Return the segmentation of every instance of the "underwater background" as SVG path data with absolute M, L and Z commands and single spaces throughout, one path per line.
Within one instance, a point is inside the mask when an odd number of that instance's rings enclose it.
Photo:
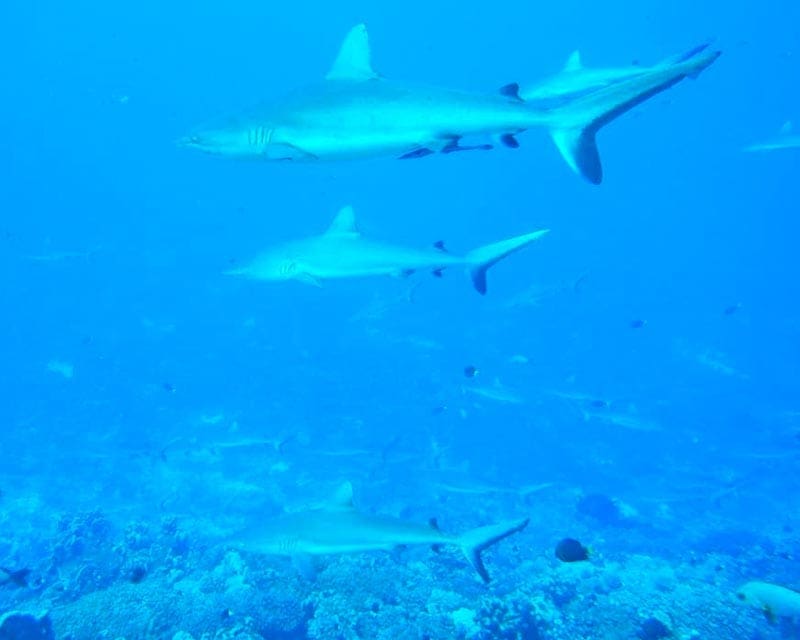
M 800 4 L 793 2 L 386 2 L 72 2 L 6 0 L 0 8 L 4 67 L 0 84 L 0 453 L 0 638 L 350 639 L 355 638 L 686 638 L 711 639 L 800 638 L 794 612 L 776 616 L 735 596 L 749 580 L 799 588 L 800 294 L 797 259 L 800 150 L 744 154 L 744 146 L 775 136 L 785 121 L 799 117 Z M 520 147 L 399 162 L 393 158 L 314 164 L 239 162 L 181 150 L 175 142 L 204 120 L 258 103 L 325 75 L 347 30 L 363 20 L 369 28 L 374 66 L 388 78 L 491 93 L 508 82 L 532 82 L 556 73 L 576 48 L 588 68 L 648 65 L 709 40 L 724 53 L 710 69 L 636 108 L 598 134 L 606 178 L 598 188 L 573 176 L 543 129 L 519 135 Z M 477 295 L 458 268 L 443 275 L 334 281 L 323 284 L 246 282 L 222 274 L 272 244 L 321 232 L 347 203 L 367 236 L 423 249 L 442 239 L 454 253 L 543 227 L 549 235 L 491 269 L 487 296 Z M 501 520 L 531 518 L 528 527 L 485 553 L 492 583 L 484 585 L 457 549 L 408 549 L 323 556 L 310 576 L 287 560 L 235 546 L 238 531 L 323 501 L 350 481 L 359 512 L 389 515 L 456 533 Z M 589 549 L 588 561 L 564 563 L 553 552 L 563 538 L 575 538 Z

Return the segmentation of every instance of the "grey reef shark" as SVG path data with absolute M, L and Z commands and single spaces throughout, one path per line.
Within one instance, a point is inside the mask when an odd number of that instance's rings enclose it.
M 791 121 L 787 121 L 781 129 L 779 135 L 765 142 L 757 143 L 747 146 L 744 150 L 748 152 L 766 152 L 789 149 L 800 149 L 800 133 L 794 131 Z
M 333 65 L 323 81 L 296 90 L 283 99 L 219 121 L 182 138 L 180 145 L 221 156 L 284 161 L 318 161 L 385 156 L 412 159 L 434 154 L 519 146 L 517 135 L 536 126 L 546 128 L 569 166 L 591 183 L 599 184 L 604 176 L 595 137 L 599 129 L 632 108 L 684 79 L 696 76 L 715 61 L 720 53 L 702 45 L 653 66 L 603 70 L 584 69 L 574 54 L 564 71 L 540 85 L 522 88 L 516 83 L 504 85 L 498 92 L 487 94 L 395 82 L 382 77 L 373 69 L 366 26 L 360 23 L 347 34 Z
M 474 288 L 483 295 L 487 290 L 486 272 L 494 264 L 545 235 L 549 230 L 543 229 L 480 247 L 460 256 L 449 253 L 441 241 L 426 249 L 416 249 L 368 239 L 359 232 L 352 207 L 346 206 L 340 210 L 327 230 L 322 234 L 280 244 L 266 250 L 246 266 L 226 271 L 227 275 L 242 276 L 257 280 L 277 281 L 296 280 L 320 286 L 324 280 L 368 277 L 380 275 L 409 276 L 416 272 L 429 272 L 440 278 L 444 269 L 454 267 L 465 268 L 470 275 Z
M 268 521 L 261 523 L 242 533 L 233 545 L 250 552 L 291 558 L 297 568 L 307 575 L 312 567 L 309 561 L 315 557 L 381 551 L 392 551 L 398 548 L 415 545 L 429 545 L 436 550 L 443 546 L 454 546 L 460 549 L 485 583 L 490 582 L 490 576 L 483 562 L 482 552 L 504 539 L 523 530 L 530 521 L 523 519 L 487 525 L 456 535 L 442 531 L 433 519 L 424 525 L 387 515 L 365 513 L 356 509 L 353 502 L 352 486 L 348 481 L 340 487 L 333 500 L 326 504 L 294 512 L 287 512 Z

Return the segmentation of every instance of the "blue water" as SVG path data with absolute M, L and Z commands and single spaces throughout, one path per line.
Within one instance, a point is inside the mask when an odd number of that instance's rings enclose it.
M 797 254 L 800 150 L 747 154 L 741 148 L 775 136 L 786 119 L 799 119 L 800 4 L 786 1 L 735 4 L 686 2 L 441 3 L 115 3 L 6 0 L 1 9 L 0 211 L 0 567 L 31 570 L 23 586 L 0 578 L 1 638 L 646 638 L 647 618 L 658 618 L 677 638 L 800 638 L 791 614 L 771 622 L 733 595 L 751 579 L 799 589 L 800 314 Z M 489 93 L 512 81 L 533 82 L 557 72 L 575 48 L 589 67 L 648 65 L 712 39 L 724 54 L 712 67 L 631 111 L 598 134 L 606 180 L 596 188 L 570 172 L 544 131 L 523 132 L 520 149 L 318 164 L 240 162 L 180 149 L 175 142 L 205 120 L 274 98 L 325 75 L 348 28 L 362 20 L 369 28 L 374 65 L 385 77 Z M 455 253 L 546 226 L 549 235 L 491 269 L 485 298 L 459 273 L 336 281 L 323 284 L 248 282 L 221 274 L 272 244 L 321 232 L 343 205 L 352 204 L 364 235 L 422 249 L 441 239 Z M 437 554 L 426 548 L 321 557 L 313 577 L 284 560 L 236 546 L 238 531 L 328 498 L 343 481 L 352 481 L 357 509 L 423 524 L 434 515 L 443 529 L 455 533 L 502 520 L 530 517 L 529 527 L 486 553 L 492 583 L 485 587 L 456 549 Z M 577 537 L 593 550 L 587 563 L 561 564 L 552 551 L 563 537 Z M 609 498 L 620 514 L 609 519 L 586 513 L 580 500 L 595 493 Z M 11 629 L 13 613 L 47 615 L 42 633 Z

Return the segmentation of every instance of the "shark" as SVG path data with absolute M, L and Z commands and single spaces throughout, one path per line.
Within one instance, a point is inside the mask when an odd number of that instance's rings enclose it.
M 375 551 L 390 551 L 404 546 L 427 545 L 437 549 L 442 546 L 453 546 L 459 548 L 484 582 L 489 583 L 491 579 L 481 556 L 482 552 L 504 539 L 523 530 L 529 523 L 528 518 L 478 527 L 456 536 L 440 530 L 434 518 L 425 525 L 386 515 L 362 513 L 354 507 L 352 483 L 344 482 L 329 503 L 300 511 L 288 512 L 264 523 L 260 523 L 241 536 L 235 545 L 249 552 L 288 557 L 300 562 L 310 557 L 361 553 Z
M 398 82 L 384 78 L 373 69 L 367 29 L 363 23 L 350 29 L 325 80 L 296 89 L 283 98 L 225 118 L 201 128 L 179 140 L 181 146 L 217 155 L 236 158 L 285 161 L 320 161 L 383 156 L 407 159 L 472 150 L 488 150 L 497 146 L 519 148 L 518 134 L 535 127 L 546 127 L 569 167 L 591 183 L 599 184 L 604 177 L 595 138 L 599 129 L 637 105 L 688 77 L 695 77 L 721 54 L 700 46 L 688 56 L 680 56 L 667 63 L 626 73 L 608 73 L 609 79 L 581 74 L 581 88 L 555 89 L 570 98 L 552 109 L 537 105 L 537 100 L 526 100 L 517 83 L 507 84 L 494 93 L 483 93 Z
M 651 67 L 634 66 L 617 68 L 593 68 L 584 66 L 580 51 L 576 50 L 571 53 L 562 69 L 556 74 L 532 85 L 521 86 L 519 93 L 520 97 L 527 102 L 539 106 L 563 104 L 570 99 L 578 98 L 594 91 L 662 69 L 666 69 L 701 56 L 711 44 L 703 43 L 679 55 L 671 56 Z
M 779 135 L 765 142 L 753 144 L 745 147 L 744 151 L 751 152 L 765 152 L 788 149 L 800 149 L 800 133 L 796 132 L 791 121 L 787 121 L 781 129 Z
M 276 281 L 297 280 L 318 286 L 325 280 L 363 277 L 380 275 L 407 276 L 419 271 L 429 271 L 439 278 L 447 267 L 465 267 L 469 273 L 474 287 L 482 296 L 487 290 L 487 270 L 497 262 L 537 240 L 549 231 L 544 229 L 525 234 L 480 247 L 460 256 L 449 253 L 440 241 L 428 249 L 415 249 L 372 240 L 364 237 L 357 228 L 354 210 L 349 204 L 340 210 L 327 230 L 322 234 L 284 243 L 266 250 L 246 266 L 227 271 L 228 275 L 242 276 L 258 280 Z

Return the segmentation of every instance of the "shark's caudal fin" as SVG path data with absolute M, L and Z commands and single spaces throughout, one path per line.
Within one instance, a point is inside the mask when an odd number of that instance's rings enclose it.
M 485 583 L 489 583 L 491 579 L 482 561 L 481 554 L 486 549 L 509 536 L 521 531 L 528 525 L 529 519 L 513 522 L 507 522 L 481 527 L 467 532 L 458 537 L 457 542 L 465 555 Z
M 487 289 L 486 273 L 489 268 L 510 254 L 523 248 L 541 237 L 550 230 L 544 229 L 480 247 L 468 253 L 465 258 L 474 287 L 482 295 L 486 293 Z
M 635 76 L 609 85 L 552 110 L 551 135 L 561 154 L 572 169 L 593 184 L 599 184 L 604 176 L 596 141 L 596 134 L 602 127 L 639 104 L 671 87 L 687 77 L 694 78 L 717 59 L 721 53 L 701 45 L 684 54 L 674 57 Z

